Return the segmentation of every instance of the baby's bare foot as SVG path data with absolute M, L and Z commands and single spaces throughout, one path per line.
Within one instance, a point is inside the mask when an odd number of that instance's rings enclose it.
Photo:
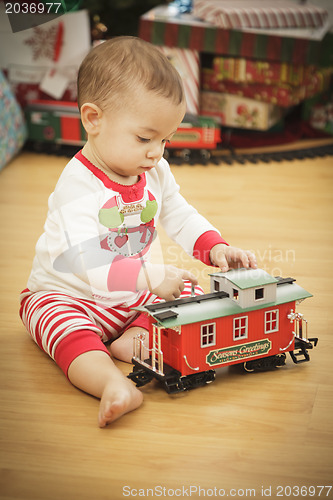
M 99 426 L 104 427 L 128 412 L 132 411 L 140 406 L 143 400 L 143 395 L 133 384 L 130 380 L 126 379 L 119 381 L 116 388 L 114 381 L 106 385 L 100 402 L 99 419 Z

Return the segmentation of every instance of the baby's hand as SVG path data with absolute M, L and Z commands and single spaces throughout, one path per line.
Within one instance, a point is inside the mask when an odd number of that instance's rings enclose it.
M 159 297 L 167 301 L 179 298 L 184 288 L 183 280 L 188 280 L 195 285 L 199 284 L 196 277 L 189 271 L 169 265 L 161 265 L 145 264 L 144 268 L 142 268 L 139 274 L 137 287 L 140 289 L 148 288 L 153 293 Z
M 222 272 L 226 272 L 230 269 L 242 267 L 256 269 L 257 267 L 257 263 L 255 255 L 250 251 L 245 251 L 241 249 L 234 247 L 229 246 L 222 244 L 218 244 L 213 247 L 210 252 L 210 259 L 213 265 L 215 265 L 220 268 Z

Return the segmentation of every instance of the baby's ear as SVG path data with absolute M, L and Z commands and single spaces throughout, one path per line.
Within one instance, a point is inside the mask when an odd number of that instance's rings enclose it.
M 84 103 L 81 107 L 81 120 L 84 127 L 88 135 L 95 135 L 99 132 L 100 128 L 100 124 L 102 115 L 102 111 L 96 104 L 90 103 Z

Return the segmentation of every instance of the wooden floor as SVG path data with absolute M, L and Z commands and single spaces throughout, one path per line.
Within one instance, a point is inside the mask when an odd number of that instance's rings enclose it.
M 286 366 L 273 372 L 248 374 L 235 367 L 219 369 L 214 384 L 176 396 L 168 396 L 155 382 L 144 387 L 144 405 L 104 430 L 97 427 L 98 401 L 72 387 L 54 363 L 38 349 L 25 331 L 18 317 L 18 294 L 25 287 L 34 253 L 34 246 L 45 220 L 47 199 L 66 163 L 66 158 L 24 153 L 13 161 L 0 173 L 1 247 L 1 331 L 0 335 L 1 461 L 0 500 L 18 499 L 47 500 L 114 500 L 129 497 L 195 498 L 227 496 L 252 498 L 277 497 L 328 498 L 333 496 L 333 490 L 318 488 L 333 485 L 333 211 L 333 158 L 240 166 L 176 166 L 173 170 L 184 196 L 218 227 L 229 243 L 256 251 L 260 267 L 275 275 L 290 276 L 315 296 L 302 303 L 299 309 L 309 321 L 310 335 L 319 337 L 319 345 L 311 353 L 311 363 L 294 365 L 289 357 Z M 163 235 L 165 261 L 194 270 L 203 286 L 208 292 L 210 269 L 184 255 Z M 117 363 L 124 373 L 129 373 L 130 365 Z

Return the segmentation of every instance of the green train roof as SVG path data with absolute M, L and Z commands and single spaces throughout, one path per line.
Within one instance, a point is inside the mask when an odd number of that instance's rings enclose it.
M 246 289 L 255 287 L 262 286 L 269 284 L 278 283 L 278 278 L 273 277 L 265 271 L 261 269 L 249 269 L 242 268 L 238 269 L 234 269 L 224 273 L 220 272 L 210 274 L 210 276 L 221 277 L 225 278 L 236 286 L 240 289 Z
M 147 305 L 136 308 L 137 310 L 147 313 L 151 316 L 164 328 L 169 328 L 199 322 L 212 320 L 221 317 L 232 315 L 242 314 L 251 311 L 273 307 L 281 304 L 303 299 L 313 296 L 294 282 L 287 281 L 278 286 L 276 300 L 273 302 L 262 305 L 246 308 L 242 308 L 224 292 L 217 292 L 173 301 Z M 280 281 L 276 279 L 276 282 Z

